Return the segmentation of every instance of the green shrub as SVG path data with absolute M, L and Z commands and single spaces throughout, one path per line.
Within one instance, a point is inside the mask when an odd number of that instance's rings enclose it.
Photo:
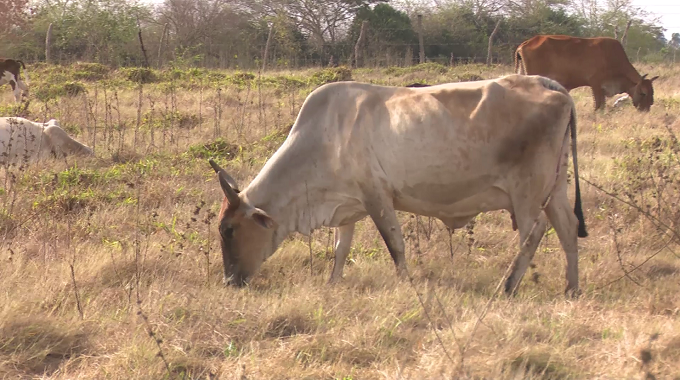
M 351 69 L 344 66 L 337 67 L 331 68 L 326 68 L 316 72 L 312 74 L 308 82 L 313 85 L 322 85 L 327 83 L 343 81 L 352 81 L 352 74 Z
M 33 95 L 40 101 L 45 102 L 62 97 L 74 97 L 87 91 L 85 87 L 81 82 L 67 81 L 62 83 L 54 82 L 47 84 L 38 85 Z
M 75 71 L 73 74 L 73 78 L 78 80 L 93 81 L 97 81 L 106 78 L 110 70 L 107 66 L 97 63 L 91 63 L 79 62 L 75 64 L 74 63 L 73 68 Z
M 242 146 L 230 143 L 220 137 L 214 141 L 203 144 L 194 145 L 189 148 L 188 153 L 192 157 L 204 159 L 211 158 L 223 158 L 227 160 L 232 160 L 238 156 L 243 148 Z
M 132 67 L 134 68 L 124 68 L 120 70 L 123 76 L 129 81 L 136 83 L 146 84 L 149 83 L 154 83 L 159 81 L 159 77 L 152 69 L 146 68 Z

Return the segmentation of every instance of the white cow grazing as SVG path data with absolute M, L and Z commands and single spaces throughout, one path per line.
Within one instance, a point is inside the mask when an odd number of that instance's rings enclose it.
M 239 286 L 252 276 L 288 235 L 295 231 L 305 234 L 321 226 L 339 227 L 332 281 L 340 279 L 351 243 L 355 223 L 367 215 L 371 217 L 384 240 L 400 274 L 405 272 L 405 246 L 395 210 L 439 218 L 451 229 L 460 228 L 479 213 L 505 208 L 513 214 L 520 232 L 520 251 L 505 287 L 506 294 L 514 293 L 526 270 L 545 231 L 546 221 L 544 211 L 557 233 L 567 258 L 567 295 L 579 294 L 577 238 L 587 236 L 581 207 L 576 150 L 576 114 L 572 98 L 560 84 L 545 77 L 510 75 L 492 80 L 446 84 L 420 88 L 389 87 L 352 82 L 340 82 L 322 86 L 308 95 L 286 140 L 249 185 L 240 193 L 235 181 L 211 159 L 210 164 L 217 173 L 224 194 L 219 225 L 226 279 Z M 567 173 L 571 133 L 577 204 L 572 212 L 567 195 Z
M 19 117 L 0 117 L 0 164 L 14 164 L 27 163 L 50 157 L 60 158 L 66 155 L 77 155 L 88 156 L 93 154 L 91 149 L 68 136 L 66 132 L 60 128 L 57 120 L 52 119 L 45 123 L 38 123 Z

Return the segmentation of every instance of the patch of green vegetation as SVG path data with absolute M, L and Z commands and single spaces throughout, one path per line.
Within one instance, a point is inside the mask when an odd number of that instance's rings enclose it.
M 384 71 L 385 75 L 397 76 L 401 76 L 417 72 L 423 72 L 441 74 L 445 74 L 449 72 L 449 68 L 441 64 L 433 62 L 429 62 L 421 64 L 405 67 L 398 67 L 394 66 L 386 68 Z
M 322 85 L 327 83 L 343 81 L 352 81 L 352 73 L 351 69 L 345 66 L 338 66 L 340 67 L 327 68 L 317 71 L 312 74 L 309 79 L 309 84 L 314 85 Z
M 70 81 L 58 82 L 60 81 L 55 81 L 48 84 L 43 83 L 37 86 L 36 90 L 34 90 L 34 95 L 39 101 L 46 102 L 62 97 L 74 97 L 82 93 L 86 93 L 86 87 L 80 82 Z
M 243 146 L 230 143 L 221 138 L 217 139 L 207 143 L 190 146 L 187 152 L 189 155 L 195 158 L 205 159 L 212 158 L 221 158 L 228 161 L 237 157 L 243 152 Z
M 143 84 L 154 83 L 159 82 L 160 78 L 154 70 L 147 68 L 133 67 L 128 68 L 123 68 L 119 70 L 122 76 L 131 82 Z
M 77 62 L 71 67 L 74 71 L 72 76 L 74 80 L 94 81 L 98 81 L 106 78 L 110 71 L 109 67 L 99 63 L 81 62 Z
M 23 104 L 15 103 L 9 103 L 7 104 L 0 104 L 0 117 L 14 117 L 21 114 L 24 109 L 25 106 Z
M 307 81 L 297 77 L 291 76 L 279 75 L 277 76 L 266 76 L 261 78 L 260 83 L 265 86 L 280 87 L 290 89 L 298 89 L 303 88 L 308 86 Z

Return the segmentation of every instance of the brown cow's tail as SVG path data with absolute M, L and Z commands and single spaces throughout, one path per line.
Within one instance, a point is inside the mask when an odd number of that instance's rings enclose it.
M 522 46 L 518 47 L 515 53 L 514 61 L 515 65 L 515 70 L 513 71 L 517 74 L 521 74 L 522 75 L 526 74 L 526 69 L 525 71 L 524 65 L 521 54 L 521 47 Z
M 574 212 L 578 220 L 578 237 L 584 238 L 588 236 L 585 224 L 584 216 L 582 208 L 578 170 L 577 150 L 576 123 L 576 112 L 574 104 L 572 103 L 571 114 L 569 124 L 572 141 L 572 155 L 574 170 L 575 192 L 575 201 Z

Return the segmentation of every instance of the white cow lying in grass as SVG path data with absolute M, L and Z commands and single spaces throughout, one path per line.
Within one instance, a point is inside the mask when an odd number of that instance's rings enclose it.
M 0 117 L 0 164 L 16 164 L 32 162 L 50 157 L 59 158 L 68 155 L 93 156 L 92 149 L 71 138 L 64 130 L 60 128 L 57 120 L 52 119 L 45 123 L 39 123 L 18 117 Z

